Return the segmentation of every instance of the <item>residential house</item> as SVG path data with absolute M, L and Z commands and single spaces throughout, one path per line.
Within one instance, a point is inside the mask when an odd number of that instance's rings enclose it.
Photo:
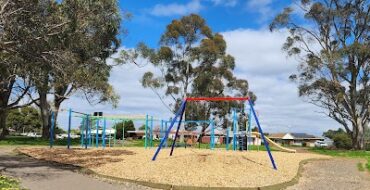
M 269 138 L 275 142 L 284 145 L 303 146 L 313 147 L 315 146 L 314 143 L 319 140 L 322 141 L 325 139 L 322 137 L 316 137 L 316 136 L 305 133 L 274 133 L 276 134 L 271 134 L 267 137 Z

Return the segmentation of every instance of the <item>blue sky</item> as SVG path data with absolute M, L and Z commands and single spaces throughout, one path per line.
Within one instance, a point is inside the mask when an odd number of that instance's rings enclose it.
M 122 11 L 132 13 L 133 16 L 131 20 L 123 23 L 123 27 L 128 30 L 128 35 L 122 38 L 123 45 L 129 47 L 134 47 L 138 42 L 143 41 L 153 47 L 157 46 L 160 35 L 164 32 L 165 26 L 174 19 L 177 19 L 184 15 L 192 13 L 196 13 L 202 16 L 207 22 L 214 32 L 220 32 L 232 30 L 240 28 L 251 28 L 258 29 L 267 26 L 275 14 L 283 9 L 283 7 L 290 5 L 292 1 L 276 0 L 192 0 L 188 1 L 158 0 L 121 1 L 120 2 L 120 7 Z
M 256 106 L 262 126 L 266 132 L 304 132 L 316 135 L 321 135 L 323 131 L 333 128 L 339 128 L 338 124 L 325 116 L 322 110 L 308 103 L 298 96 L 297 85 L 289 81 L 288 77 L 295 72 L 298 66 L 297 59 L 287 57 L 286 53 L 280 50 L 287 36 L 287 32 L 283 31 L 272 33 L 267 29 L 272 18 L 286 6 L 293 5 L 292 1 L 270 0 L 200 0 L 180 1 L 128 0 L 119 2 L 122 12 L 128 11 L 133 15 L 131 20 L 123 22 L 122 26 L 129 32 L 125 35 L 121 35 L 122 43 L 122 48 L 134 48 L 138 42 L 144 42 L 152 47 L 157 47 L 160 36 L 171 21 L 192 13 L 200 14 L 214 31 L 222 34 L 227 42 L 227 52 L 236 58 L 236 64 L 235 75 L 249 81 L 250 88 L 258 97 Z M 114 68 L 111 74 L 110 82 L 121 97 L 118 107 L 114 110 L 111 105 L 90 105 L 78 94 L 62 104 L 62 108 L 72 108 L 78 111 L 89 113 L 96 111 L 102 111 L 107 114 L 149 114 L 160 119 L 167 119 L 173 115 L 166 109 L 155 94 L 149 89 L 143 89 L 139 80 L 146 71 L 156 71 L 151 65 L 141 68 L 131 64 Z M 67 113 L 61 112 L 59 120 L 59 124 L 65 129 L 67 124 Z M 79 121 L 74 119 L 73 128 L 77 127 Z M 302 17 L 301 11 L 295 11 L 297 17 Z

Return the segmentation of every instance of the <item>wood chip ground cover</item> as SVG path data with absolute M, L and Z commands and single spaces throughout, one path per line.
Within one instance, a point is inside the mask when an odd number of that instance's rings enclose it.
M 50 160 L 58 162 L 86 167 L 100 174 L 126 179 L 183 186 L 220 187 L 259 187 L 272 185 L 290 181 L 296 175 L 301 161 L 309 159 L 331 158 L 327 156 L 308 153 L 295 153 L 273 152 L 273 154 L 278 170 L 272 169 L 271 163 L 266 152 L 262 151 L 242 152 L 237 152 L 221 150 L 187 149 L 180 148 L 175 149 L 173 157 L 168 156 L 170 150 L 166 149 L 162 150 L 156 161 L 150 161 L 156 149 L 132 148 L 107 148 L 106 150 L 88 149 L 90 150 L 76 149 L 69 150 L 63 149 L 31 148 L 25 148 L 20 151 L 36 158 Z

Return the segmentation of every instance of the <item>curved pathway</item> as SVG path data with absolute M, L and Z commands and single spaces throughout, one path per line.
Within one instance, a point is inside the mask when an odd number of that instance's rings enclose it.
M 111 190 L 126 189 L 136 190 L 137 189 L 152 189 L 132 183 L 123 183 L 111 182 L 107 180 L 103 180 L 99 179 L 79 173 L 77 168 L 69 166 L 59 165 L 44 161 L 34 159 L 22 155 L 18 155 L 12 151 L 12 148 L 4 147 L 0 147 L 0 172 L 5 175 L 14 177 L 20 180 L 21 186 L 27 189 L 34 190 L 79 190 L 83 189 L 96 190 L 107 189 Z
M 366 190 L 370 189 L 370 175 L 368 171 L 360 172 L 357 167 L 357 163 L 361 162 L 365 164 L 365 160 L 348 159 L 342 158 L 333 158 L 335 159 L 325 160 L 312 161 L 304 165 L 302 174 L 298 181 L 298 183 L 285 189 L 287 190 L 314 190 L 318 189 L 323 190 Z

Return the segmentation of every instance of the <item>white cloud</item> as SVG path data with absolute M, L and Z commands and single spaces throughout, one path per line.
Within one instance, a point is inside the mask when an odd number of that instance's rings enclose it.
M 211 0 L 212 3 L 216 6 L 220 6 L 220 5 L 228 7 L 235 7 L 237 5 L 238 1 L 239 0 Z
M 200 11 L 203 8 L 200 2 L 200 0 L 192 0 L 192 1 L 186 4 L 170 3 L 172 4 L 158 4 L 153 7 L 150 11 L 150 14 L 156 16 L 168 16 L 181 15 L 185 15 L 191 13 L 196 13 Z
M 248 79 L 251 89 L 258 97 L 256 106 L 261 124 L 265 132 L 305 132 L 318 135 L 330 128 L 335 128 L 339 125 L 317 111 L 323 111 L 298 97 L 297 86 L 293 83 L 289 81 L 288 76 L 296 71 L 297 63 L 293 60 L 289 60 L 281 49 L 286 36 L 285 32 L 279 33 L 271 33 L 267 30 L 239 29 L 222 33 L 228 45 L 227 51 L 236 58 L 236 68 L 235 73 L 238 77 Z M 90 113 L 96 111 L 100 111 L 111 114 L 149 114 L 161 119 L 165 119 L 173 116 L 165 107 L 154 93 L 149 89 L 145 89 L 140 85 L 140 80 L 144 72 L 155 69 L 151 66 L 147 66 L 143 68 L 139 68 L 134 65 L 126 65 L 119 67 L 115 67 L 111 75 L 110 81 L 121 98 L 120 102 L 117 109 L 112 109 L 111 105 L 101 105 L 91 106 L 85 101 L 75 96 L 61 105 L 65 109 L 70 107 L 78 111 Z M 64 112 L 60 114 L 59 123 L 64 129 L 67 125 L 67 113 Z M 76 127 L 81 120 L 73 118 L 73 126 Z M 143 123 L 136 123 L 137 127 Z
M 250 0 L 246 2 L 246 5 L 247 11 L 252 12 L 256 12 L 260 14 L 259 22 L 263 22 L 270 18 L 274 16 L 275 12 L 273 8 L 271 6 L 272 0 Z
M 296 71 L 298 63 L 294 60 L 288 59 L 285 53 L 281 49 L 287 35 L 285 32 L 277 33 L 272 33 L 267 30 L 258 30 L 240 29 L 221 33 L 224 35 L 228 46 L 227 51 L 236 58 L 236 69 L 235 73 L 238 77 L 248 79 L 251 90 L 257 95 L 258 99 L 256 105 L 259 114 L 259 118 L 263 128 L 268 132 L 305 132 L 317 135 L 321 135 L 323 131 L 332 128 L 339 127 L 337 123 L 328 118 L 323 114 L 318 112 L 324 111 L 304 101 L 298 97 L 297 86 L 293 83 L 289 81 L 288 77 Z

